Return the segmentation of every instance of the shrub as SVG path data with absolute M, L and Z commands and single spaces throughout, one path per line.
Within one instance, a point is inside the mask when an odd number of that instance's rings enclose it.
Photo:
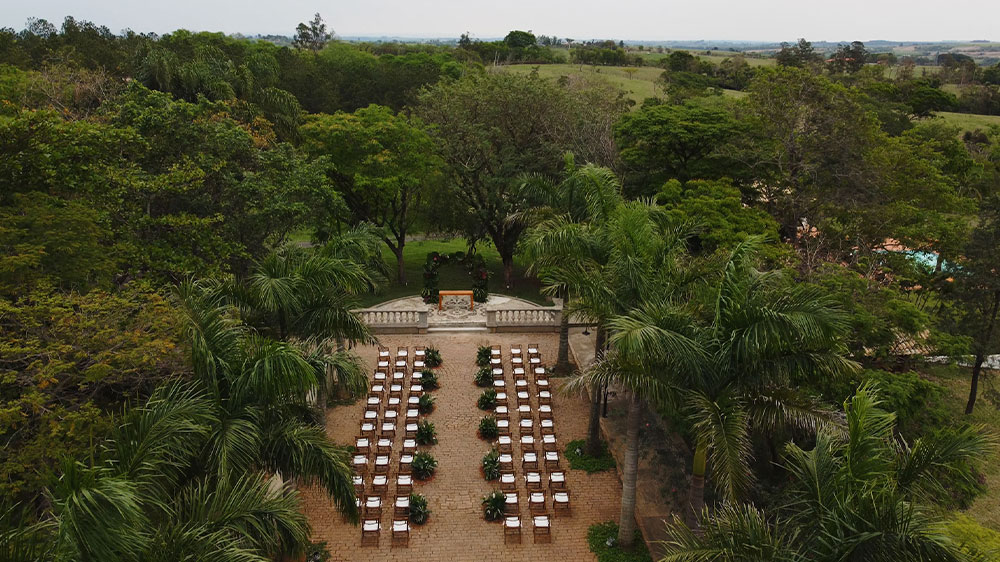
M 482 465 L 484 476 L 487 481 L 494 481 L 499 479 L 501 474 L 499 459 L 499 454 L 496 448 L 492 448 L 482 459 Z
M 498 428 L 496 418 L 492 416 L 486 416 L 481 419 L 478 430 L 480 438 L 492 440 L 498 437 Z
M 417 452 L 414 456 L 411 466 L 413 477 L 417 480 L 423 481 L 432 477 L 435 473 L 438 462 L 430 453 L 424 452 Z
M 434 347 L 427 347 L 425 350 L 425 356 L 424 361 L 426 366 L 430 368 L 435 368 L 439 367 L 442 363 L 442 359 L 440 351 Z
M 432 391 L 439 388 L 439 381 L 436 372 L 431 370 L 421 371 L 421 377 L 420 382 L 425 391 Z
M 482 410 L 492 410 L 496 407 L 497 393 L 492 387 L 491 389 L 484 390 L 477 400 L 478 407 Z
M 483 498 L 482 503 L 484 510 L 484 518 L 488 521 L 495 521 L 503 519 L 505 511 L 506 497 L 500 490 L 495 490 Z
M 419 399 L 418 405 L 418 409 L 421 414 L 429 414 L 434 410 L 435 406 L 435 399 L 432 395 L 428 394 L 422 394 Z
M 425 524 L 431 513 L 431 511 L 428 507 L 426 496 L 414 493 L 410 495 L 409 519 L 412 524 L 421 525 Z
M 587 537 L 589 548 L 597 557 L 598 562 L 651 562 L 651 558 L 640 531 L 636 528 L 632 551 L 624 550 L 617 546 L 617 539 L 619 528 L 617 523 L 610 521 L 608 522 L 595 524 L 589 527 Z M 611 546 L 607 545 L 610 538 Z
M 597 457 L 588 456 L 585 452 L 585 440 L 576 440 L 568 443 L 565 452 L 566 457 L 572 469 L 583 470 L 589 474 L 603 471 L 611 469 L 616 466 L 615 461 L 608 448 L 606 442 L 601 441 L 601 455 Z
M 490 364 L 491 354 L 491 350 L 490 346 L 479 346 L 477 351 L 476 360 L 476 365 L 480 367 L 485 367 Z
M 476 372 L 474 377 L 476 385 L 480 387 L 491 387 L 493 383 L 492 370 L 488 367 L 483 367 Z
M 332 556 L 329 550 L 327 541 L 320 541 L 318 542 L 311 542 L 307 547 L 305 551 L 305 562 L 326 562 L 331 560 Z
M 436 431 L 434 424 L 428 421 L 424 420 L 419 422 L 418 421 L 415 440 L 419 445 L 432 445 L 437 444 Z

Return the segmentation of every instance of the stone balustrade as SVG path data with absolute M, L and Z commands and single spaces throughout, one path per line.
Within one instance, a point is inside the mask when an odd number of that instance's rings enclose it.
M 376 333 L 414 333 L 421 334 L 426 333 L 428 326 L 428 310 L 395 310 L 373 309 L 361 309 L 355 311 L 368 326 Z
M 562 315 L 562 307 L 534 307 L 532 308 L 519 308 L 487 309 L 486 314 L 486 321 L 487 329 L 491 332 L 540 332 L 559 331 Z

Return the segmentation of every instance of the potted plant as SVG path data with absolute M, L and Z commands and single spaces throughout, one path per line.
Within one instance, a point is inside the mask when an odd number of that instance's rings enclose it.
M 414 438 L 418 445 L 432 445 L 437 444 L 436 430 L 433 423 L 424 420 L 419 422 L 418 421 L 416 433 Z
M 438 461 L 429 453 L 421 451 L 415 454 L 411 466 L 413 476 L 416 480 L 425 481 L 431 478 L 435 473 Z
M 439 367 L 442 363 L 442 359 L 440 351 L 434 347 L 430 346 L 425 349 L 424 362 L 426 366 L 433 369 Z
M 419 399 L 418 405 L 418 409 L 421 414 L 430 414 L 434 410 L 435 406 L 435 399 L 432 395 L 428 394 L 422 394 Z
M 505 514 L 506 497 L 500 490 L 495 490 L 483 498 L 482 503 L 484 510 L 484 518 L 488 521 L 497 521 L 503 519 Z
M 483 387 L 491 387 L 493 382 L 493 378 L 492 371 L 489 367 L 483 367 L 478 370 L 475 374 L 474 378 L 476 386 Z
M 421 371 L 421 376 L 420 383 L 425 391 L 432 391 L 438 389 L 439 385 L 438 377 L 435 371 L 429 370 Z
M 490 387 L 482 392 L 477 401 L 478 408 L 482 410 L 492 410 L 496 407 L 497 397 L 497 391 Z
M 488 481 L 494 481 L 499 479 L 501 473 L 498 450 L 494 447 L 482 458 L 482 469 L 484 478 Z
M 426 523 L 431 512 L 428 506 L 426 497 L 420 494 L 414 493 L 410 495 L 409 510 L 409 518 L 410 522 L 416 525 L 422 525 Z
M 486 416 L 481 419 L 478 430 L 480 438 L 490 440 L 496 439 L 498 435 L 498 428 L 495 416 Z
M 476 365 L 480 367 L 485 367 L 490 364 L 491 354 L 491 346 L 479 346 L 477 351 L 476 360 Z

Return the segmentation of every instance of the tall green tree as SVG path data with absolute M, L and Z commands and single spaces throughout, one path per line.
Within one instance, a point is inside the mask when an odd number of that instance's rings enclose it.
M 332 37 L 332 31 L 327 31 L 327 26 L 320 14 L 317 12 L 309 23 L 299 23 L 296 29 L 296 34 L 292 44 L 297 48 L 310 50 L 315 53 L 321 50 Z
M 310 116 L 300 130 L 306 151 L 312 154 L 327 156 L 332 165 L 332 181 L 338 188 L 351 211 L 353 222 L 368 222 L 384 229 L 383 239 L 395 255 L 397 262 L 397 282 L 402 285 L 407 284 L 403 256 L 408 232 L 420 218 L 421 206 L 427 204 L 428 193 L 444 178 L 443 163 L 435 152 L 432 139 L 418 120 L 394 113 L 387 107 L 372 105 L 350 114 L 316 115 Z

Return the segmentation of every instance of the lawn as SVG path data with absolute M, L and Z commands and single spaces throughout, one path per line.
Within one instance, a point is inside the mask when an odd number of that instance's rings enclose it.
M 935 117 L 943 119 L 947 124 L 959 127 L 964 131 L 973 131 L 977 129 L 986 129 L 992 125 L 996 126 L 1000 126 L 1000 116 L 972 114 L 948 112 L 936 112 Z
M 404 286 L 397 285 L 395 278 L 396 263 L 394 254 L 386 249 L 384 256 L 392 280 L 376 294 L 365 296 L 361 301 L 362 306 L 369 306 L 392 299 L 408 296 L 419 295 L 422 287 L 423 269 L 427 254 L 433 251 L 441 253 L 466 252 L 468 248 L 466 241 L 461 238 L 443 240 L 424 240 L 408 242 L 404 249 L 404 264 L 408 285 Z M 509 292 L 503 288 L 503 277 L 502 266 L 499 255 L 492 244 L 480 243 L 476 250 L 484 257 L 491 272 L 489 292 L 506 294 L 541 304 L 551 304 L 539 293 L 540 283 L 535 277 L 525 277 L 526 264 L 515 257 L 514 286 Z M 460 264 L 450 264 L 439 268 L 439 288 L 443 290 L 459 290 L 471 288 L 471 282 L 465 268 Z
M 991 403 L 983 394 L 984 384 L 980 383 L 980 393 L 974 412 L 969 416 L 964 416 L 964 410 L 968 396 L 970 385 L 971 369 L 967 367 L 949 366 L 935 366 L 927 366 L 924 370 L 928 372 L 934 380 L 948 388 L 948 411 L 954 414 L 954 426 L 964 423 L 983 424 L 989 431 L 1000 432 L 1000 404 Z M 988 528 L 1000 531 L 1000 463 L 996 462 L 999 453 L 995 453 L 994 462 L 987 463 L 984 472 L 987 489 L 986 493 L 977 499 L 965 514 Z
M 664 70 L 656 67 L 637 67 L 595 66 L 571 64 L 549 64 L 543 65 L 519 64 L 502 67 L 511 72 L 528 73 L 537 67 L 539 76 L 550 78 L 557 78 L 561 76 L 582 75 L 604 79 L 627 93 L 631 99 L 640 105 L 645 98 L 656 97 L 662 94 L 657 82 Z M 745 93 L 733 90 L 723 90 L 723 94 L 728 97 L 741 97 Z

